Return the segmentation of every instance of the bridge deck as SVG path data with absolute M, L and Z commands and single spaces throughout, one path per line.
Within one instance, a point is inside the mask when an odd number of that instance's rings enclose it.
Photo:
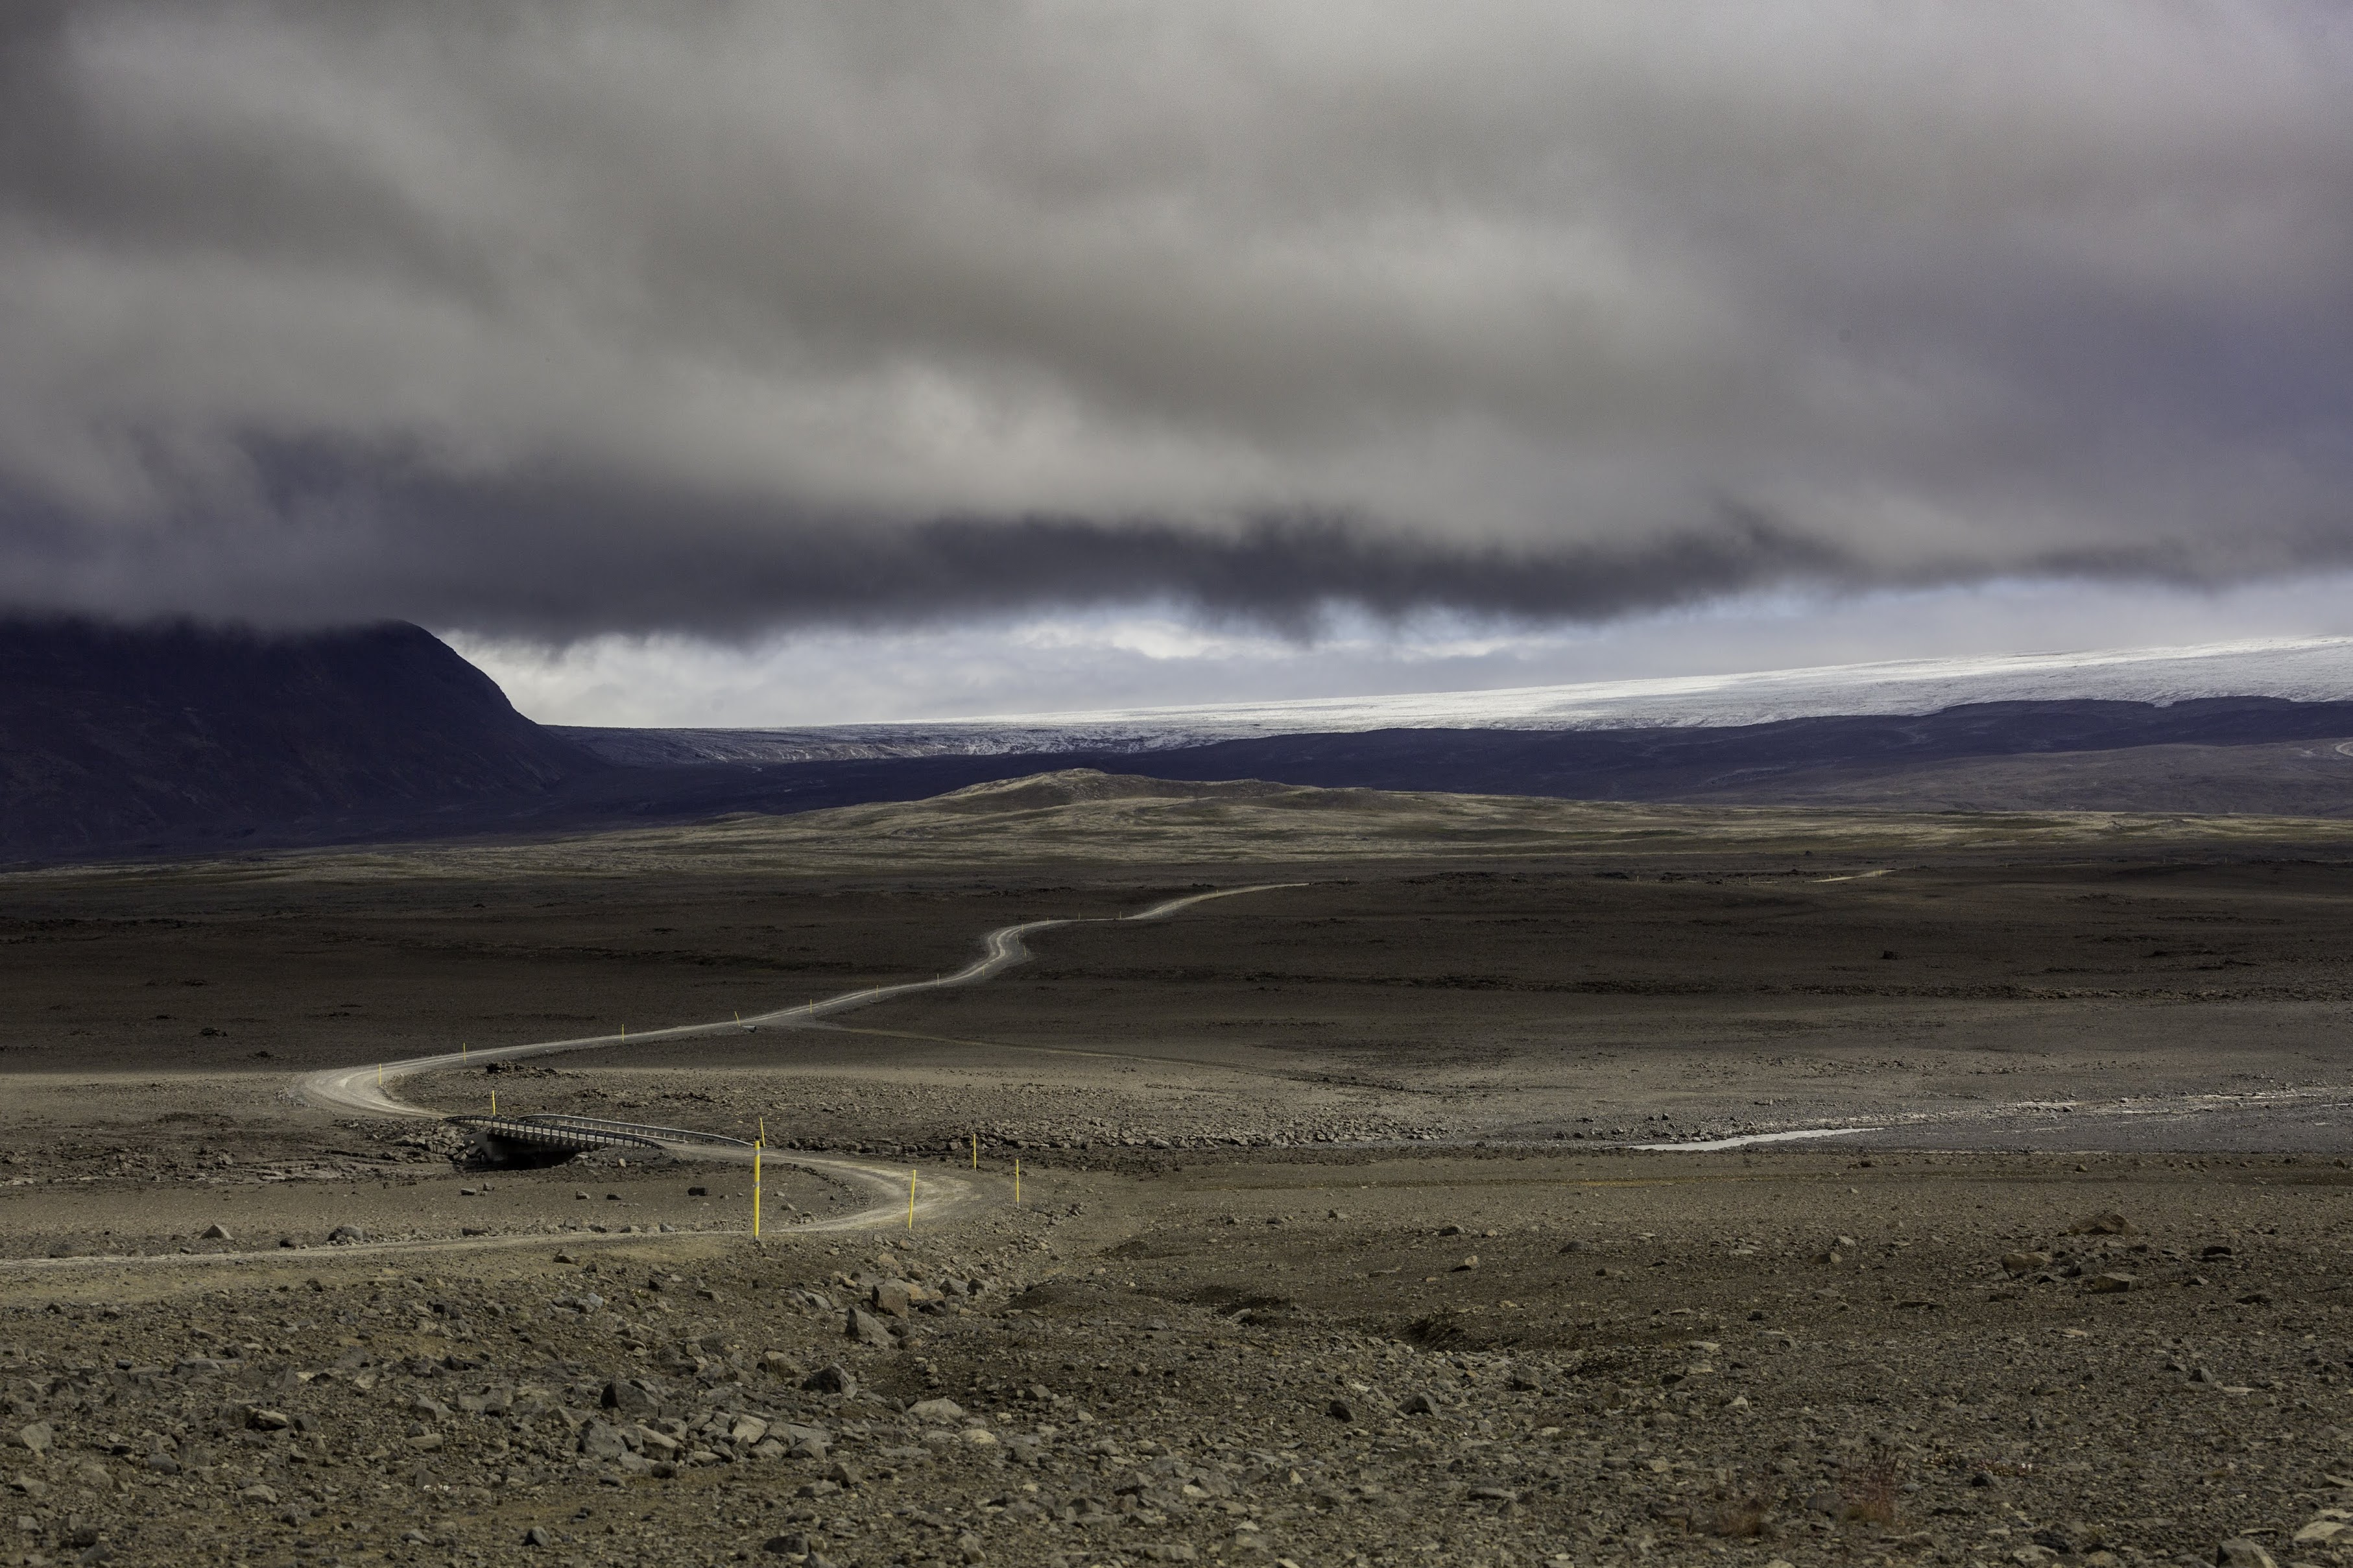
M 555 1125 L 534 1119 L 467 1115 L 446 1117 L 447 1123 L 466 1128 L 481 1136 L 515 1143 L 578 1151 L 614 1147 L 638 1148 L 659 1152 L 664 1147 L 658 1139 L 639 1132 L 621 1131 L 617 1125 L 602 1128 Z

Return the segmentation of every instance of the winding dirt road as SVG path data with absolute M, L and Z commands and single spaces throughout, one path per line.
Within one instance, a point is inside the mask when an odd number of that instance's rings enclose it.
M 1282 882 L 1215 890 L 1166 900 L 1132 915 L 1036 920 L 997 929 L 983 937 L 984 955 L 960 971 L 934 978 L 866 988 L 745 1018 L 431 1055 L 381 1064 L 312 1072 L 296 1080 L 294 1091 L 303 1102 L 324 1109 L 379 1117 L 439 1120 L 442 1113 L 411 1104 L 396 1096 L 397 1084 L 420 1074 L 543 1055 L 802 1025 L 915 993 L 972 984 L 989 979 L 1030 957 L 1025 939 L 1041 931 L 1085 923 L 1133 923 L 1160 920 L 1207 900 L 1304 885 Z M 858 1229 L 904 1222 L 908 1208 L 905 1168 L 770 1151 L 766 1162 L 799 1167 L 873 1193 L 876 1202 L 848 1215 L 797 1226 L 795 1231 Z M 916 1187 L 915 1216 L 940 1219 L 983 1200 L 981 1185 L 971 1178 L 938 1173 Z M 699 1143 L 665 1144 L 679 1156 L 748 1163 L 749 1151 Z

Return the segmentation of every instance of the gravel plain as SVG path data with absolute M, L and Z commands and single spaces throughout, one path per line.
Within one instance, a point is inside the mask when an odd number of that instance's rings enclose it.
M 1394 802 L 1314 807 L 1312 861 L 1282 859 L 1282 823 L 1162 819 L 1155 843 L 1224 834 L 1199 859 L 1050 861 L 1050 800 L 973 862 L 885 869 L 847 837 L 811 869 L 783 864 L 818 840 L 802 821 L 760 862 L 762 826 L 467 858 L 438 849 L 5 879 L 0 889 L 0 1561 L 26 1563 L 2344 1563 L 2352 1552 L 2353 1328 L 2348 1293 L 2353 864 L 2284 830 L 2105 837 L 2082 823 L 1904 826 L 1848 853 L 1826 821 L 1617 821 L 1607 842 L 1448 851 Z M 568 1033 L 599 1020 L 675 1022 L 953 968 L 982 931 L 1024 918 L 1124 912 L 1200 886 L 1303 873 L 1311 886 L 1212 905 L 1157 927 L 1071 927 L 987 987 L 899 1001 L 813 1027 L 435 1075 L 412 1089 L 436 1110 L 574 1110 L 765 1136 L 778 1149 L 975 1182 L 985 1201 L 914 1228 L 821 1171 L 769 1168 L 757 1240 L 742 1167 L 605 1157 L 546 1169 L 482 1169 L 439 1123 L 334 1118 L 291 1097 L 300 1070 Z M 1711 1142 L 1829 1127 L 1836 1140 L 1705 1149 Z M 914 827 L 963 835 L 976 813 L 925 806 Z M 1078 801 L 1097 843 L 1119 823 Z

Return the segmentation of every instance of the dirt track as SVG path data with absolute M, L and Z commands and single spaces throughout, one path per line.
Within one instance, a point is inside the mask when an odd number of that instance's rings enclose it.
M 2305 855 L 1988 856 L 1831 864 L 1689 847 L 1630 858 L 1437 867 L 1376 863 L 1151 928 L 1071 927 L 987 987 L 898 1000 L 788 1040 L 724 1036 L 412 1080 L 437 1108 L 565 1109 L 768 1135 L 819 1158 L 975 1180 L 1003 1194 L 1021 1158 L 1026 1203 L 855 1237 L 818 1228 L 871 1200 L 810 1173 L 770 1177 L 777 1233 L 751 1246 L 744 1172 L 659 1163 L 472 1173 L 414 1127 L 309 1109 L 281 1098 L 290 1070 L 545 1037 L 568 1024 L 707 1016 L 938 973 L 969 960 L 974 931 L 1067 912 L 1110 914 L 1198 889 L 1186 867 L 782 879 L 733 869 L 473 879 L 225 874 L 13 882 L 0 968 L 25 1023 L 5 1038 L 1 1248 L 0 1388 L 47 1447 L 16 1451 L 21 1554 L 136 1562 L 461 1562 L 528 1551 L 551 1562 L 1136 1563 L 1173 1558 L 1349 1563 L 2161 1561 L 2251 1531 L 2281 1562 L 2341 1563 L 2324 1510 L 2353 1508 L 2347 1279 L 2348 868 Z M 1889 1128 L 1826 1150 L 1616 1151 L 1835 1121 Z M 762 1448 L 742 1419 L 826 1436 Z M 859 1393 L 801 1385 L 838 1360 Z M 844 1331 L 854 1301 L 882 1329 L 874 1345 Z M 894 1317 L 896 1279 L 938 1297 Z

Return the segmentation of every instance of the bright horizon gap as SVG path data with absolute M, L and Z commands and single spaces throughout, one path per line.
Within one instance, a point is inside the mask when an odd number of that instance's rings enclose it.
M 801 628 L 744 644 L 677 636 L 609 635 L 554 647 L 436 628 L 455 648 L 498 681 L 520 710 L 544 723 L 608 727 L 752 730 L 918 724 L 946 726 L 1058 723 L 1275 711 L 1336 712 L 1364 702 L 1465 700 L 1487 708 L 1513 700 L 1641 703 L 1709 692 L 1767 694 L 1778 686 L 1820 683 L 1898 693 L 1975 672 L 1989 679 L 2150 668 L 2153 660 L 2258 657 L 2263 649 L 2326 648 L 2353 635 L 2353 573 L 2216 595 L 2029 584 L 1884 595 L 1867 599 L 1769 598 L 1599 626 L 1505 627 L 1461 618 L 1426 617 L 1403 624 L 1341 616 L 1312 642 L 1242 626 L 1201 624 L 1176 606 L 1039 616 L 1012 621 L 938 623 L 901 629 Z M 2333 670 L 2323 679 L 2258 684 L 2237 695 L 2353 696 Z
M 2348 656 L 2348 694 L 2353 694 L 2353 637 L 2257 638 L 2219 643 L 2030 651 L 2011 654 L 1936 657 L 1512 687 L 1478 687 L 1360 697 L 1324 697 L 1097 710 L 1059 710 L 876 722 L 986 725 L 1202 714 L 1246 714 L 1293 710 L 1340 710 L 1403 696 L 1430 700 L 1472 697 L 1633 697 L 1715 690 L 1741 684 L 1762 685 L 1821 676 L 1879 677 L 1892 683 L 1956 678 L 2006 670 L 2069 669 L 2218 658 L 2238 653 L 2341 650 Z M 2232 695 L 2274 695 L 2270 692 L 2244 692 Z M 2181 698 L 2158 698 L 2160 704 Z

